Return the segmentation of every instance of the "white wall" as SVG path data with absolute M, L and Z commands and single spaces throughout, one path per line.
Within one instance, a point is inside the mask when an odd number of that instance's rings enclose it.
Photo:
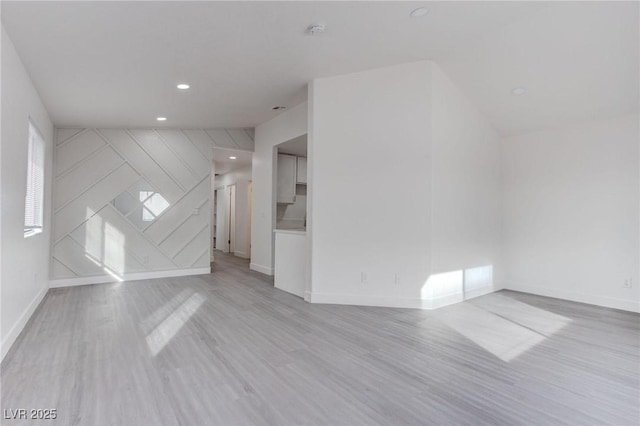
M 311 128 L 309 140 L 310 186 L 313 194 L 310 216 L 311 258 L 311 302 L 318 302 L 431 308 L 495 290 L 492 271 L 499 262 L 500 216 L 500 146 L 498 136 L 488 123 L 435 64 L 425 61 L 315 80 L 310 92 Z
M 245 181 L 252 181 L 252 167 L 250 164 L 215 177 L 215 187 L 230 185 L 240 180 Z
M 1 242 L 2 262 L 0 266 L 1 284 L 0 294 L 1 304 L 1 319 L 2 353 L 3 358 L 44 296 L 48 288 L 48 265 L 51 229 L 50 205 L 51 201 L 53 125 L 7 33 L 2 27 L 1 48 L 2 52 L 1 75 L 2 104 L 1 157 Z M 38 128 L 47 143 L 45 181 L 45 218 L 43 233 L 24 239 L 24 208 L 26 187 L 28 126 L 30 118 Z
M 505 180 L 504 208 L 505 214 L 505 254 L 508 267 L 506 286 L 510 289 L 634 311 L 640 311 L 639 194 L 640 190 L 639 163 L 639 116 L 635 114 L 606 120 L 586 122 L 557 129 L 508 138 L 503 141 L 503 156 Z M 631 288 L 623 288 L 624 279 L 633 279 Z
M 467 297 L 488 292 L 499 287 L 495 275 L 501 271 L 500 253 L 501 237 L 501 195 L 500 138 L 484 116 L 479 112 L 453 83 L 437 64 L 432 64 L 432 185 L 432 229 L 431 284 L 438 282 L 438 274 L 463 271 L 462 279 L 449 288 L 434 289 L 442 297 L 459 294 L 463 284 Z
M 312 113 L 309 141 L 309 182 L 313 198 L 309 213 L 311 238 L 311 301 L 394 306 L 413 306 L 420 297 L 421 288 L 429 276 L 431 258 L 431 133 L 430 110 L 431 65 L 426 61 L 315 80 L 311 88 L 310 100 Z
M 251 250 L 251 269 L 267 274 L 272 275 L 274 263 L 274 237 L 273 232 L 276 222 L 276 209 L 274 200 L 275 176 L 274 170 L 276 154 L 274 146 L 300 136 L 307 133 L 307 103 L 306 102 L 285 111 L 271 120 L 260 125 L 255 130 L 255 149 L 252 162 L 253 192 Z
M 236 185 L 236 217 L 235 222 L 236 226 L 235 239 L 236 237 L 234 255 L 249 259 L 251 254 L 250 248 L 251 236 L 251 216 L 250 183 L 252 179 L 252 167 L 249 165 L 215 177 L 215 189 L 226 188 L 231 185 Z M 219 226 L 228 224 L 228 218 L 218 216 Z M 226 241 L 223 239 L 217 242 L 218 248 L 227 247 Z M 223 197 L 217 201 L 224 203 L 227 200 Z
M 243 129 L 110 129 L 58 129 L 55 152 L 54 225 L 52 256 L 52 287 L 122 280 L 191 274 L 208 272 L 210 259 L 210 180 L 212 149 L 216 146 L 226 146 L 233 137 L 235 144 L 251 150 L 253 143 L 249 133 Z M 142 205 L 139 201 L 141 191 L 154 191 L 170 204 L 152 220 L 143 221 Z

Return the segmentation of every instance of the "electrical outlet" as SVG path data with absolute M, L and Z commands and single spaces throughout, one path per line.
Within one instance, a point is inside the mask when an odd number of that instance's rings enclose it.
M 624 280 L 623 285 L 624 288 L 632 288 L 632 278 L 628 278 Z
M 361 282 L 362 284 L 366 284 L 367 282 L 367 273 L 363 271 L 361 273 Z

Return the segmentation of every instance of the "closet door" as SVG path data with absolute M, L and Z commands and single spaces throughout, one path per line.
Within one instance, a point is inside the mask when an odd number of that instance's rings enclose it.
M 216 235 L 215 244 L 216 244 L 215 248 L 224 252 L 228 252 L 228 221 L 226 212 L 227 200 L 227 192 L 225 188 L 216 189 L 216 225 L 215 229 Z
M 229 252 L 234 254 L 236 243 L 235 245 L 236 225 L 236 186 L 231 184 L 228 188 L 229 200 L 229 213 L 228 242 Z

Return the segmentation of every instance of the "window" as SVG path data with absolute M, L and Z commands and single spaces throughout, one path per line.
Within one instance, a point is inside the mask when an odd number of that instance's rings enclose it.
M 44 174 L 45 152 L 46 146 L 42 137 L 33 124 L 29 121 L 29 129 L 27 167 L 27 182 L 25 200 L 25 210 L 24 233 L 25 238 L 42 232 L 43 228 L 44 204 Z

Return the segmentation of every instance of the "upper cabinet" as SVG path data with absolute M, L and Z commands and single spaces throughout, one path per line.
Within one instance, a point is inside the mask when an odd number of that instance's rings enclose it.
M 299 184 L 307 184 L 307 158 L 303 157 L 297 157 L 297 170 L 296 177 L 297 175 L 296 182 Z
M 286 204 L 291 204 L 295 203 L 296 197 L 296 185 L 307 185 L 307 158 L 288 154 L 280 154 L 279 152 L 277 159 L 277 203 Z
M 291 204 L 295 202 L 296 188 L 296 182 L 297 178 L 296 174 L 297 168 L 297 157 L 293 155 L 283 154 L 278 154 L 277 163 L 277 203 L 286 203 Z

